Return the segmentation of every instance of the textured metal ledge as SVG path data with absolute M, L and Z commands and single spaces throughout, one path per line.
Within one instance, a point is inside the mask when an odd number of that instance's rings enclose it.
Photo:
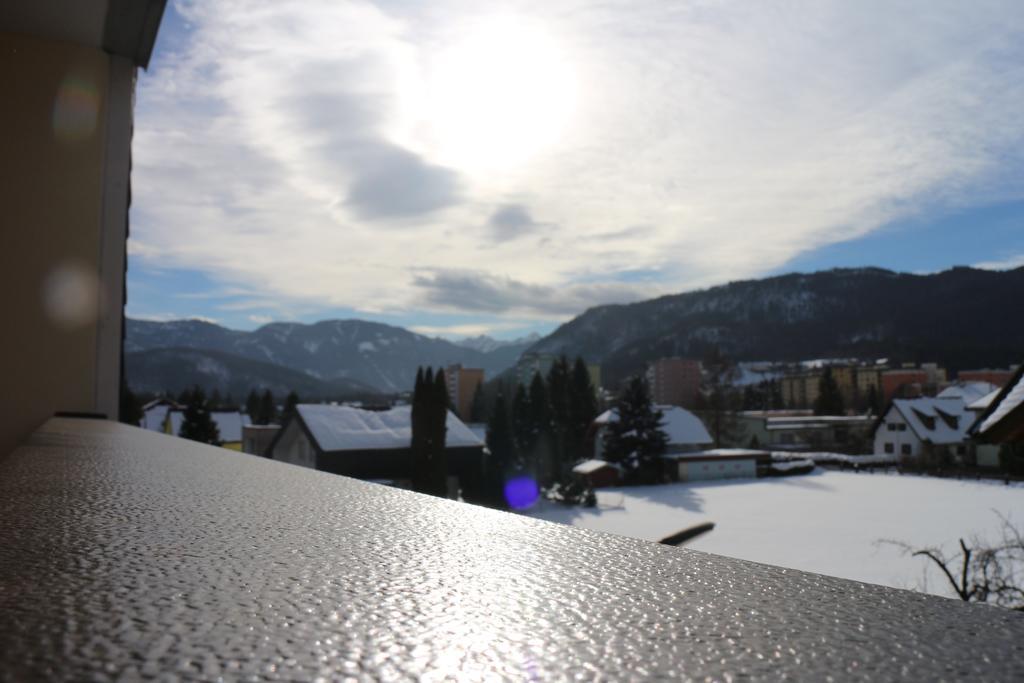
M 188 679 L 443 678 L 596 678 L 703 677 L 918 679 L 1024 679 L 1024 614 L 745 562 L 557 525 L 354 481 L 109 423 L 55 418 L 0 464 L 0 678 L 94 680 L 175 677 Z

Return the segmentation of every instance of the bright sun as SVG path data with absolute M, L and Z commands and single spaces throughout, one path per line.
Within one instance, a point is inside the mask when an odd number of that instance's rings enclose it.
M 464 39 L 441 51 L 429 72 L 425 102 L 426 131 L 441 162 L 464 168 L 502 168 L 520 163 L 553 144 L 564 130 L 572 113 L 576 92 L 575 74 L 558 44 L 542 29 L 513 18 L 502 17 L 475 24 Z

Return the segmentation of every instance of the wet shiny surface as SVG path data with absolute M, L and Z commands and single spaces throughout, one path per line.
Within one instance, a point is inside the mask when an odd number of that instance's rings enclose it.
M 522 680 L 740 677 L 816 679 L 959 678 L 1020 680 L 1024 675 L 1024 614 L 766 566 L 576 529 L 376 486 L 109 423 L 55 418 L 0 466 L 0 678 L 102 680 L 145 678 L 306 680 L 503 677 Z

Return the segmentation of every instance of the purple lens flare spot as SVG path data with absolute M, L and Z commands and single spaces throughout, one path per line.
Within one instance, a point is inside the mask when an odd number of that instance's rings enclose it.
M 505 485 L 504 492 L 506 500 L 512 509 L 518 510 L 527 508 L 536 503 L 539 498 L 539 489 L 536 481 L 532 478 L 528 476 L 521 476 L 509 480 Z

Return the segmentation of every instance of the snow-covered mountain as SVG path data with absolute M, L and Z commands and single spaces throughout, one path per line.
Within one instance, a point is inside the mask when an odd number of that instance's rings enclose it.
M 737 360 L 786 361 L 840 357 L 889 358 L 895 361 L 938 361 L 950 369 L 1007 365 L 1021 362 L 1024 351 L 1024 267 L 1002 273 L 961 267 L 930 275 L 903 274 L 875 268 L 843 269 L 747 281 L 625 305 L 593 307 L 540 340 L 505 343 L 479 336 L 456 343 L 420 335 L 401 328 L 359 320 L 333 320 L 313 324 L 273 323 L 247 333 L 196 320 L 167 322 L 127 321 L 125 354 L 161 349 L 202 349 L 280 366 L 326 382 L 345 380 L 386 392 L 411 389 L 417 366 L 458 364 L 485 369 L 489 379 L 513 365 L 524 350 L 577 356 L 600 364 L 607 387 L 642 368 L 652 359 L 675 355 L 700 357 L 714 345 Z M 147 378 L 132 376 L 134 362 L 127 367 L 129 383 Z
M 1024 361 L 1024 268 L 999 272 L 960 267 L 929 275 L 904 274 L 876 268 L 840 269 L 809 274 L 793 274 L 747 281 L 625 305 L 597 306 L 568 322 L 531 347 L 530 351 L 583 356 L 589 361 L 601 363 L 604 377 L 610 384 L 642 369 L 647 362 L 660 357 L 676 355 L 700 357 L 714 345 L 738 360 L 792 361 L 828 357 L 883 357 L 907 361 L 937 361 L 952 369 L 1006 365 Z
M 385 392 L 403 391 L 412 387 L 417 367 L 429 365 L 436 367 L 458 362 L 466 366 L 484 368 L 489 377 L 513 365 L 524 347 L 502 346 L 490 352 L 482 352 L 440 339 L 426 337 L 398 327 L 359 320 L 333 320 L 311 324 L 289 323 L 271 323 L 250 332 L 227 329 L 218 325 L 197 320 L 155 322 L 129 319 L 127 323 L 125 353 L 130 354 L 160 349 L 199 349 L 280 366 L 325 381 L 347 380 Z M 133 378 L 130 367 L 127 375 L 130 383 L 142 385 L 150 382 L 151 378 L 140 376 Z M 135 367 L 140 369 L 147 366 L 137 362 Z
M 541 339 L 541 335 L 535 332 L 526 336 L 511 340 L 499 340 L 487 335 L 481 335 L 469 337 L 453 342 L 459 346 L 478 351 L 482 353 L 490 353 L 502 348 L 515 347 L 521 347 L 526 348 Z

